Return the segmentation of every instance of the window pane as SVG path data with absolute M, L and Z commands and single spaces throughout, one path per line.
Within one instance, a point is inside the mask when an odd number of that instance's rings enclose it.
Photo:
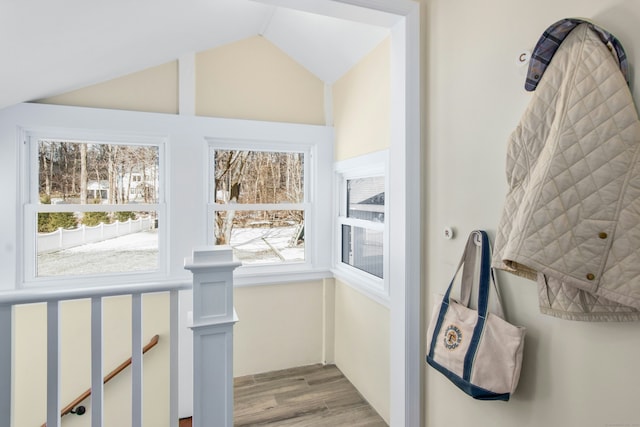
M 80 213 L 38 212 L 37 257 L 36 276 L 41 277 L 69 275 L 78 275 L 148 271 L 158 270 L 158 233 L 156 212 L 90 212 Z
M 371 230 L 365 228 L 346 225 L 342 225 L 342 262 L 380 278 L 383 278 L 383 232 Z
M 383 223 L 384 219 L 385 191 L 385 181 L 384 177 L 368 177 L 363 178 L 347 180 L 347 217 L 366 220 Z
M 298 261 L 304 261 L 305 257 L 304 248 L 304 211 L 299 210 L 291 211 L 222 211 L 216 212 L 214 228 L 216 244 L 229 244 L 233 249 L 235 256 L 244 264 L 261 264 Z
M 300 203 L 304 201 L 304 153 L 298 153 L 227 150 L 215 150 L 213 159 L 215 178 L 213 197 L 216 203 L 224 204 L 232 202 L 258 204 L 287 203 Z
M 158 203 L 159 179 L 159 148 L 155 146 L 105 144 L 101 143 L 89 143 L 40 139 L 38 143 L 39 173 L 38 191 L 40 198 L 39 203 L 47 204 L 52 203 L 97 204 Z

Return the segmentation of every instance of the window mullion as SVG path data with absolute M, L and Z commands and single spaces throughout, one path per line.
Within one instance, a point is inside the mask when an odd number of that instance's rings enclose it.
M 271 211 L 294 210 L 304 210 L 310 208 L 310 203 L 291 203 L 269 204 L 251 204 L 235 203 L 221 204 L 213 203 L 208 205 L 214 211 Z
M 165 204 L 160 203 L 158 204 L 77 204 L 28 204 L 36 212 L 127 212 L 131 211 L 134 212 L 157 211 Z
M 385 224 L 371 221 L 354 218 L 346 217 L 338 217 L 338 222 L 341 224 L 353 226 L 383 232 L 385 229 Z

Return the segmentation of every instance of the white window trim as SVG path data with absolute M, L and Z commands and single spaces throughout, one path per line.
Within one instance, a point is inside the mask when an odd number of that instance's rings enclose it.
M 213 171 L 210 160 L 215 149 L 224 149 L 281 152 L 304 152 L 304 199 L 301 203 L 249 205 L 245 207 L 237 204 L 236 209 L 251 209 L 270 208 L 287 209 L 292 208 L 304 210 L 305 224 L 305 260 L 298 262 L 286 262 L 263 265 L 243 265 L 234 271 L 234 286 L 238 287 L 282 283 L 288 283 L 327 278 L 331 276 L 328 268 L 328 260 L 323 259 L 322 253 L 327 251 L 327 247 L 323 248 L 320 237 L 328 232 L 330 221 L 322 221 L 328 215 L 323 213 L 322 204 L 316 202 L 326 196 L 320 193 L 325 191 L 321 183 L 330 181 L 328 168 L 319 167 L 320 158 L 327 159 L 331 154 L 331 147 L 318 141 L 276 141 L 256 139 L 206 138 L 208 146 L 207 226 L 207 244 L 214 245 L 212 228 L 215 212 L 223 209 L 211 199 L 213 192 L 211 188 L 214 182 Z
M 36 128 L 24 128 L 19 130 L 21 144 L 20 157 L 20 182 L 19 193 L 21 213 L 18 217 L 19 230 L 21 234 L 22 250 L 18 254 L 19 265 L 23 267 L 17 271 L 19 287 L 42 287 L 83 286 L 87 283 L 102 285 L 160 280 L 167 276 L 169 222 L 167 214 L 166 189 L 168 170 L 166 163 L 166 150 L 167 138 L 163 136 L 135 134 L 94 130 L 63 128 Z M 35 222 L 30 220 L 39 212 L 77 212 L 77 205 L 40 205 L 37 186 L 39 181 L 39 169 L 34 163 L 38 158 L 38 145 L 34 142 L 42 138 L 78 142 L 92 142 L 102 144 L 145 145 L 158 147 L 159 187 L 159 200 L 156 204 L 114 205 L 84 205 L 82 211 L 107 212 L 149 210 L 156 211 L 160 225 L 158 232 L 158 268 L 152 271 L 115 272 L 111 273 L 37 277 L 36 267 L 37 259 L 37 247 L 35 238 L 37 231 Z
M 9 107 L 0 114 L 0 135 L 5 140 L 13 140 L 14 144 L 2 151 L 11 160 L 5 163 L 4 172 L 16 177 L 16 186 L 4 187 L 5 199 L 16 201 L 16 208 L 5 210 L 1 216 L 11 228 L 4 227 L 0 231 L 7 252 L 0 260 L 8 279 L 0 284 L 0 289 L 9 290 L 25 287 L 24 276 L 25 245 L 23 232 L 25 191 L 24 162 L 29 160 L 24 151 L 24 132 L 41 132 L 66 138 L 94 139 L 99 136 L 108 141 L 128 141 L 132 137 L 166 140 L 164 161 L 165 223 L 171 225 L 166 230 L 165 243 L 166 255 L 162 254 L 161 264 L 167 274 L 159 279 L 182 280 L 190 278 L 182 263 L 193 249 L 207 244 L 207 140 L 214 139 L 229 141 L 258 141 L 289 144 L 304 141 L 315 145 L 314 162 L 318 167 L 313 171 L 314 197 L 320 201 L 314 208 L 316 235 L 321 236 L 308 249 L 314 252 L 316 259 L 310 269 L 297 271 L 290 269 L 286 271 L 235 275 L 234 286 L 249 286 L 309 282 L 332 277 L 330 241 L 323 237 L 331 235 L 332 217 L 332 199 L 333 129 L 328 126 L 206 117 L 189 117 L 174 115 L 29 103 Z M 90 287 L 95 284 L 112 285 L 135 282 L 140 283 L 158 280 L 147 276 L 122 277 L 114 275 L 93 280 L 84 276 L 77 281 L 60 283 L 64 287 Z
M 336 278 L 370 298 L 386 307 L 390 307 L 389 270 L 389 207 L 387 194 L 389 187 L 389 154 L 387 149 L 336 162 L 334 166 L 334 200 L 335 198 L 332 255 L 332 272 Z M 357 225 L 360 221 L 346 218 L 340 219 L 342 209 L 346 204 L 346 193 L 345 184 L 347 180 L 352 179 L 372 177 L 373 176 L 385 176 L 385 220 L 384 224 L 371 223 L 363 220 L 365 228 L 383 230 L 383 275 L 382 279 L 342 262 L 341 252 L 342 246 L 342 224 L 349 224 Z

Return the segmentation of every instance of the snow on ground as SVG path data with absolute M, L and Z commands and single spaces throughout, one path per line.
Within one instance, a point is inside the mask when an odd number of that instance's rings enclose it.
M 299 228 L 295 227 L 253 228 L 233 229 L 231 239 L 231 245 L 237 258 L 245 264 L 261 264 L 288 261 L 286 262 L 304 261 L 304 243 L 299 244 L 293 241 Z
M 158 237 L 157 230 L 149 230 L 58 251 L 38 254 L 38 277 L 86 274 L 98 274 L 124 272 L 150 271 L 158 268 Z M 297 227 L 279 227 L 277 228 L 256 228 L 234 229 L 232 235 L 232 247 L 237 258 L 245 264 L 263 264 L 268 263 L 304 261 L 304 243 L 293 242 Z
M 158 240 L 157 229 L 132 234 L 49 253 L 38 254 L 38 277 L 76 274 L 94 274 L 156 270 L 158 265 Z

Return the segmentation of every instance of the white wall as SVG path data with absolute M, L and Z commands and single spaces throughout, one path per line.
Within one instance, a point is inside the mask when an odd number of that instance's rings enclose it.
M 504 171 L 507 137 L 516 125 L 531 96 L 523 88 L 526 69 L 515 66 L 522 49 L 532 49 L 543 31 L 551 24 L 564 17 L 580 17 L 590 19 L 615 34 L 625 47 L 631 66 L 633 91 L 636 101 L 640 101 L 639 81 L 640 41 L 640 3 L 629 0 L 543 0 L 532 3 L 519 0 L 457 1 L 423 1 L 427 17 L 424 22 L 426 66 L 424 71 L 426 110 L 425 128 L 427 176 L 425 221 L 427 225 L 426 314 L 431 314 L 432 294 L 445 288 L 460 257 L 466 235 L 474 228 L 486 229 L 494 236 L 507 186 Z M 518 390 L 510 402 L 478 402 L 466 396 L 433 369 L 426 369 L 425 402 L 425 420 L 428 427 L 484 426 L 499 427 L 527 426 L 576 427 L 632 426 L 640 424 L 638 397 L 640 393 L 640 370 L 636 369 L 640 345 L 640 325 L 636 323 L 584 323 L 561 320 L 541 315 L 538 310 L 536 284 L 501 272 L 499 276 L 508 318 L 511 322 L 528 327 L 523 369 Z M 450 241 L 443 238 L 442 231 L 446 225 L 457 229 L 457 237 Z

